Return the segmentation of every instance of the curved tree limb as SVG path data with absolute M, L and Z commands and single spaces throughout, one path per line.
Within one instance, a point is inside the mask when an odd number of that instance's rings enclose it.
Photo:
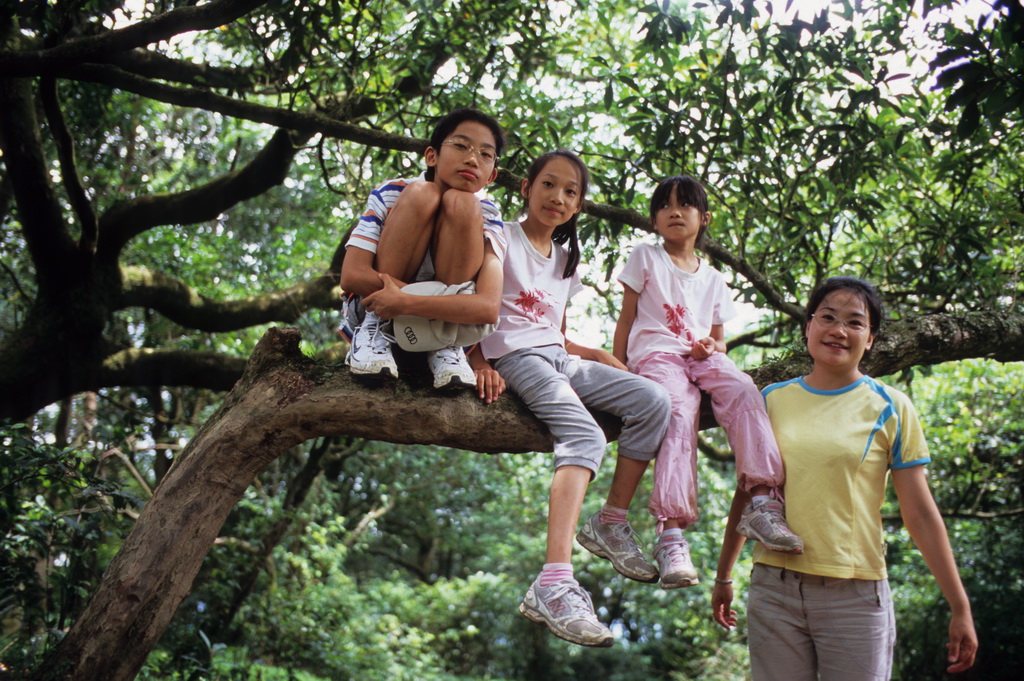
M 254 86 L 252 69 L 223 67 L 171 58 L 163 54 L 149 50 L 138 48 L 112 56 L 106 62 L 143 78 L 157 79 L 200 87 L 225 88 L 237 91 L 250 91 Z
M 340 307 L 340 296 L 337 273 L 326 273 L 316 278 L 279 291 L 227 301 L 214 301 L 200 295 L 185 283 L 164 273 L 139 267 L 122 267 L 124 286 L 123 307 L 136 306 L 150 308 L 183 326 L 201 331 L 212 332 L 230 331 L 272 322 L 295 323 L 309 308 L 336 309 Z
M 194 31 L 212 29 L 232 22 L 264 4 L 266 0 L 213 0 L 197 6 L 179 7 L 159 15 L 145 19 L 122 29 L 117 29 L 94 36 L 73 39 L 51 48 L 28 51 L 0 50 L 0 74 L 19 77 L 42 75 L 51 75 L 63 68 L 88 61 L 101 60 L 108 56 L 171 38 L 180 34 Z
M 139 386 L 151 385 L 160 386 L 189 386 L 221 391 L 230 390 L 242 373 L 246 360 L 214 352 L 144 348 L 138 349 L 133 348 L 114 353 L 104 361 L 97 380 L 104 386 L 130 385 Z
M 81 227 L 79 246 L 83 252 L 92 253 L 95 247 L 97 235 L 97 219 L 91 203 L 81 182 L 75 156 L 74 141 L 67 127 L 60 105 L 56 81 L 50 77 L 44 77 L 40 81 L 41 98 L 51 133 L 54 140 L 61 169 L 61 177 L 70 202 Z
M 960 314 L 940 314 L 915 317 L 886 323 L 863 365 L 864 372 L 873 376 L 893 375 L 914 366 L 924 366 L 971 358 L 988 358 L 1003 362 L 1024 361 L 1024 314 L 986 311 Z M 804 350 L 748 372 L 759 387 L 808 373 L 811 368 L 810 358 Z
M 866 365 L 870 374 L 883 375 L 893 374 L 913 366 L 938 364 L 947 361 L 984 357 L 1002 362 L 1024 361 L 1024 316 L 996 311 L 958 313 L 917 316 L 889 323 L 883 329 L 883 334 L 877 340 Z
M 0 145 L 7 178 L 14 196 L 27 247 L 37 272 L 40 290 L 44 295 L 58 293 L 63 287 L 71 259 L 75 251 L 75 244 L 65 225 L 59 203 L 50 182 L 48 161 L 45 157 L 29 80 L 23 79 L 0 78 Z
M 41 679 L 128 681 L 136 674 L 189 590 L 204 558 L 231 509 L 260 470 L 286 450 L 310 438 L 347 433 L 372 433 L 376 438 L 393 429 L 395 422 L 409 425 L 393 438 L 399 441 L 436 440 L 448 446 L 470 448 L 489 439 L 507 452 L 550 449 L 550 438 L 533 417 L 509 398 L 486 407 L 471 393 L 454 396 L 436 394 L 411 401 L 407 386 L 352 391 L 353 383 L 348 371 L 314 364 L 298 352 L 298 331 L 273 329 L 264 336 L 251 357 L 245 373 L 218 410 L 186 447 L 144 508 L 87 607 L 40 671 Z
M 153 194 L 124 201 L 112 207 L 100 219 L 99 255 L 106 260 L 114 260 L 133 237 L 155 226 L 173 224 L 190 224 L 214 219 L 224 211 L 241 202 L 259 195 L 284 181 L 298 148 L 289 130 L 277 130 L 264 148 L 244 167 L 226 174 L 200 187 L 170 194 Z
M 176 87 L 153 81 L 112 66 L 87 64 L 62 70 L 61 77 L 101 84 L 131 92 L 154 100 L 186 107 L 200 109 L 310 134 L 318 133 L 364 145 L 410 152 L 422 152 L 426 146 L 426 141 L 364 128 L 323 114 L 297 111 L 238 100 L 198 88 Z

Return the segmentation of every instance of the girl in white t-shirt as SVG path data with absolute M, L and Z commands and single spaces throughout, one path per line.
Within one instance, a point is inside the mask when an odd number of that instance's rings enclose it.
M 530 620 L 549 627 L 556 636 L 584 646 L 612 646 L 612 632 L 597 619 L 589 593 L 575 580 L 571 563 L 572 543 L 587 486 L 598 468 L 607 445 L 603 431 L 588 410 L 588 406 L 623 418 L 618 450 L 620 463 L 626 457 L 645 467 L 658 450 L 667 425 L 669 410 L 668 393 L 655 383 L 629 372 L 610 352 L 575 344 L 565 337 L 565 309 L 569 298 L 582 287 L 575 269 L 580 259 L 576 225 L 590 178 L 583 162 L 573 152 L 558 150 L 543 155 L 534 162 L 521 186 L 528 210 L 523 220 L 504 224 L 508 244 L 503 265 L 503 292 L 497 330 L 483 340 L 470 356 L 481 400 L 492 403 L 508 385 L 547 427 L 554 441 L 555 469 L 550 490 L 546 558 L 543 569 L 528 590 L 519 609 Z M 649 566 L 648 582 L 656 578 L 656 572 Z
M 656 459 L 654 487 L 648 509 L 656 517 L 659 536 L 654 553 L 663 589 L 691 586 L 700 582 L 682 531 L 697 520 L 697 436 L 702 392 L 709 393 L 717 422 L 725 429 L 736 459 L 738 486 L 753 496 L 738 530 L 776 552 L 801 553 L 804 544 L 787 526 L 778 490 L 784 482 L 784 471 L 761 395 L 751 379 L 726 357 L 723 324 L 734 315 L 731 297 L 722 276 L 696 254 L 711 220 L 705 188 L 693 177 L 671 177 L 661 182 L 652 195 L 650 216 L 661 243 L 639 245 L 630 256 L 618 280 L 624 285 L 624 298 L 614 337 L 614 355 L 633 371 L 666 387 L 673 401 L 669 428 Z M 643 469 L 634 466 L 632 481 L 619 479 L 619 488 L 613 487 L 602 513 L 606 522 L 616 516 L 623 520 Z

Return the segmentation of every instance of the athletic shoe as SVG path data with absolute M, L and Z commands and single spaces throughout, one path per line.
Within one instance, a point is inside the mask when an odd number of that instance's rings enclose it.
M 664 589 L 673 589 L 692 586 L 699 584 L 699 578 L 691 560 L 689 544 L 684 537 L 659 540 L 656 546 L 654 555 L 657 562 L 660 574 L 660 586 Z
M 461 385 L 475 387 L 476 383 L 476 376 L 469 364 L 462 347 L 448 347 L 440 350 L 428 352 L 428 365 L 434 377 L 434 388 L 442 388 L 457 387 Z
M 563 639 L 583 646 L 600 647 L 610 647 L 615 640 L 611 631 L 597 619 L 589 593 L 575 581 L 561 581 L 547 587 L 540 587 L 538 578 L 529 588 L 519 608 L 520 612 L 527 618 L 536 623 L 546 626 L 555 635 Z
M 799 554 L 803 553 L 803 540 L 791 531 L 785 519 L 783 503 L 770 499 L 756 505 L 752 502 L 747 505 L 744 510 L 737 528 L 738 533 L 749 538 L 759 541 L 768 549 L 784 553 Z
M 346 359 L 352 373 L 362 375 L 384 376 L 388 375 L 392 378 L 398 378 L 398 369 L 392 353 L 392 345 L 395 341 L 394 337 L 384 331 L 385 322 L 377 319 L 366 319 L 354 332 Z
M 644 558 L 635 533 L 628 522 L 607 524 L 600 523 L 598 512 L 587 521 L 577 535 L 576 539 L 585 548 L 595 555 L 610 560 L 613 566 L 620 574 L 637 581 L 651 583 L 658 581 L 658 569 Z

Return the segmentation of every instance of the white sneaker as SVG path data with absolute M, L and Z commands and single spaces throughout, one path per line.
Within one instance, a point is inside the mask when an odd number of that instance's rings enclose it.
M 737 528 L 738 533 L 749 538 L 759 541 L 770 550 L 784 553 L 797 554 L 803 554 L 803 540 L 792 531 L 786 522 L 783 503 L 775 500 L 767 500 L 756 505 L 752 502 L 746 505 Z
M 608 647 L 614 644 L 614 637 L 611 631 L 597 619 L 590 595 L 575 580 L 558 582 L 548 587 L 541 587 L 537 580 L 530 587 L 519 608 L 520 612 L 531 621 L 546 626 L 555 635 L 563 639 L 579 645 L 595 647 Z
M 583 526 L 575 538 L 585 548 L 596 555 L 609 560 L 618 572 L 631 579 L 642 582 L 651 583 L 658 581 L 659 576 L 658 569 L 645 559 L 635 533 L 627 522 L 604 525 L 600 523 L 598 511 Z
M 697 572 L 693 565 L 688 543 L 684 537 L 661 539 L 657 544 L 655 550 L 655 558 L 658 564 L 660 576 L 660 586 L 664 589 L 672 589 L 697 585 L 699 581 Z
M 469 364 L 462 347 L 448 347 L 440 350 L 428 352 L 428 365 L 434 377 L 434 388 L 439 388 L 457 387 L 461 385 L 473 387 L 476 385 L 476 376 Z
M 360 326 L 356 328 L 351 341 L 346 360 L 353 374 L 383 376 L 388 375 L 392 378 L 398 378 L 398 369 L 392 353 L 392 345 L 395 341 L 394 337 L 384 331 L 385 322 L 373 317 L 368 316 Z

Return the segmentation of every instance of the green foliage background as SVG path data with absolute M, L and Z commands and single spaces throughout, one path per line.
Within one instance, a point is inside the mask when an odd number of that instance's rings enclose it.
M 725 252 L 710 259 L 727 275 L 738 299 L 763 311 L 731 352 L 748 369 L 800 343 L 792 312 L 816 280 L 833 273 L 864 276 L 881 285 L 891 319 L 982 310 L 1020 314 L 1024 260 L 1020 18 L 1013 2 L 997 2 L 998 17 L 962 22 L 941 18 L 957 2 L 928 2 L 928 22 L 897 0 L 862 6 L 840 1 L 796 18 L 762 2 L 694 2 L 417 0 L 399 5 L 367 0 L 276 1 L 236 22 L 160 47 L 173 59 L 213 64 L 204 87 L 284 109 L 329 111 L 369 129 L 425 138 L 432 118 L 456 106 L 477 105 L 502 119 L 512 142 L 501 166 L 521 175 L 535 155 L 558 145 L 580 150 L 595 176 L 591 201 L 645 214 L 648 191 L 661 176 L 686 172 L 704 179 L 712 192 L 712 236 Z M 613 650 L 586 650 L 561 642 L 517 615 L 516 605 L 542 561 L 550 456 L 498 456 L 340 439 L 313 441 L 285 454 L 262 472 L 225 524 L 192 591 L 139 678 L 212 680 L 651 679 L 722 681 L 748 677 L 744 626 L 728 634 L 710 620 L 710 582 L 735 475 L 722 433 L 710 430 L 700 466 L 702 520 L 688 533 L 704 584 L 674 593 L 630 582 L 581 549 L 576 572 L 618 637 Z M 0 432 L 0 679 L 26 672 L 67 630 L 173 458 L 223 398 L 207 388 L 124 385 L 71 396 Z M 889 380 L 912 393 L 930 438 L 932 482 L 974 605 L 982 649 L 972 679 L 1018 679 L 1024 634 L 1022 365 L 978 359 L 915 368 Z M 121 257 L 122 268 L 167 274 L 197 296 L 223 301 L 273 293 L 325 271 L 372 187 L 382 179 L 419 173 L 416 154 L 315 135 L 299 151 L 284 183 L 207 222 L 158 226 L 136 236 Z M 70 79 L 59 86 L 79 165 L 98 214 L 134 197 L 183 191 L 220 177 L 258 154 L 274 132 L 268 125 Z M 899 632 L 895 679 L 943 679 L 947 610 L 891 504 L 885 508 Z M 245 358 L 267 324 L 207 333 L 145 307 L 123 307 L 105 319 L 102 338 L 117 349 L 178 349 Z M 574 325 L 594 332 L 588 342 L 604 343 L 619 300 L 614 270 L 643 233 L 625 215 L 582 219 L 589 301 L 574 312 Z M 9 198 L 7 170 L 0 180 L 0 340 L 14 337 L 28 323 L 39 294 L 36 268 Z M 85 26 L 109 25 L 118 8 L 131 20 L 188 3 L 102 3 L 33 3 L 25 32 L 53 36 L 70 16 Z M 337 360 L 337 301 L 303 310 L 297 321 L 308 353 Z M 648 480 L 635 501 L 631 520 L 649 546 L 654 533 L 643 509 Z M 583 515 L 598 509 L 613 466 L 606 465 L 592 487 Z M 520 207 L 514 184 L 492 189 L 509 218 Z M 747 553 L 735 576 L 742 600 L 750 567 Z

